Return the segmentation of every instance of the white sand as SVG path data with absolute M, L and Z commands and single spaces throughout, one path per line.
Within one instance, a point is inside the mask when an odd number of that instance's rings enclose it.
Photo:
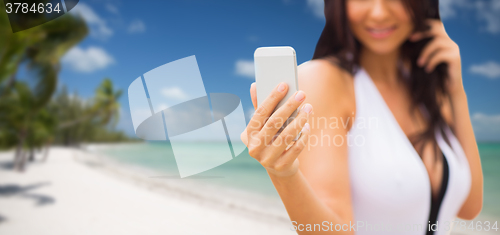
M 27 172 L 19 173 L 5 168 L 5 164 L 12 161 L 12 152 L 0 154 L 0 235 L 44 235 L 115 234 L 123 235 L 132 234 L 204 234 L 297 234 L 291 230 L 286 211 L 277 198 L 272 199 L 250 195 L 228 189 L 214 188 L 210 185 L 201 185 L 194 181 L 153 179 L 147 176 L 155 175 L 151 172 L 145 173 L 143 169 L 124 166 L 90 153 L 74 149 L 52 148 L 47 163 L 36 162 L 28 165 Z M 481 231 L 461 230 L 456 226 L 451 234 L 498 234 L 494 231 Z M 480 216 L 473 221 L 496 221 L 496 219 Z M 107 146 L 92 146 L 93 149 Z
M 156 190 L 155 184 L 148 184 L 131 176 L 125 177 L 120 173 L 99 162 L 88 160 L 93 158 L 87 154 L 78 150 L 59 148 L 52 148 L 47 163 L 36 162 L 29 165 L 26 173 L 18 173 L 4 167 L 0 168 L 0 234 L 30 235 L 35 234 L 67 235 L 90 234 L 94 235 L 103 234 L 142 234 L 289 234 L 294 234 L 286 220 L 286 211 L 278 209 L 274 211 L 276 215 L 275 219 L 263 218 L 250 212 L 245 214 L 209 201 L 186 199 L 190 197 L 171 193 L 172 189 Z M 12 159 L 12 153 L 0 153 L 0 163 L 4 164 Z

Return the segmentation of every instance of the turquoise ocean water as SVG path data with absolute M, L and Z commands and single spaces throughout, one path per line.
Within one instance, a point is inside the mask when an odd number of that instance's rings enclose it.
M 500 143 L 484 143 L 479 145 L 479 149 L 480 153 L 483 172 L 484 180 L 484 202 L 483 207 L 482 214 L 495 216 L 498 219 L 500 219 Z
M 244 152 L 232 160 L 222 165 L 187 179 L 203 181 L 203 183 L 214 184 L 267 195 L 278 197 L 278 196 L 264 168 L 255 160 L 248 155 L 247 151 Z M 112 147 L 99 149 L 98 151 L 103 154 L 121 162 L 140 166 L 157 171 L 159 175 L 151 175 L 151 177 L 165 177 L 165 180 L 178 180 L 179 176 L 173 153 L 169 144 L 165 143 L 142 143 L 140 144 L 121 145 Z M 500 219 L 500 143 L 480 143 L 479 148 L 484 176 L 484 203 L 482 215 Z M 187 143 L 179 147 L 188 149 L 192 151 L 194 150 L 200 154 L 212 155 L 222 151 L 227 146 L 227 142 L 211 142 L 209 143 Z

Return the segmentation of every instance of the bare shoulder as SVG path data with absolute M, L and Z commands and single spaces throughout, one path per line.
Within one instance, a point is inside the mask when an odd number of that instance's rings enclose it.
M 326 60 L 320 59 L 316 59 L 314 60 L 308 61 L 298 66 L 299 89 L 304 91 L 307 96 L 307 102 L 311 103 L 315 109 L 315 113 L 318 111 L 324 114 L 346 115 L 351 115 L 355 110 L 355 102 L 353 78 L 351 74 L 338 66 Z

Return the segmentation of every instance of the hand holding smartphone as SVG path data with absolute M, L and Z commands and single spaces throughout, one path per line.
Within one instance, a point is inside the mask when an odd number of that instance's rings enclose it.
M 269 174 L 279 177 L 288 177 L 298 172 L 298 157 L 300 153 L 307 145 L 311 130 L 308 121 L 313 109 L 311 104 L 304 104 L 307 95 L 302 91 L 298 91 L 297 66 L 294 48 L 289 47 L 263 47 L 256 50 L 254 56 L 256 79 L 256 84 L 251 86 L 250 91 L 253 105 L 259 112 L 253 116 L 241 136 L 243 142 L 247 145 L 249 155 L 259 161 Z

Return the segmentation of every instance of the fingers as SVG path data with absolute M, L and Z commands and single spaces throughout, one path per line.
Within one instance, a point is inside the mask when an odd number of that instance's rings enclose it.
M 444 53 L 437 53 L 436 55 L 432 56 L 426 66 L 425 71 L 428 73 L 432 72 L 435 68 L 439 64 L 447 61 L 447 55 Z
M 311 131 L 310 128 L 309 123 L 306 123 L 302 129 L 300 138 L 287 150 L 275 164 L 275 168 L 276 170 L 285 169 L 293 164 L 296 160 L 299 155 L 307 145 L 308 144 L 309 136 Z
M 263 102 L 256 110 L 254 114 L 247 127 L 247 132 L 250 138 L 256 131 L 260 131 L 264 124 L 266 120 L 272 113 L 279 102 L 284 98 L 288 91 L 288 87 L 286 83 L 280 83 Z
M 272 144 L 272 156 L 281 156 L 282 154 L 289 145 L 293 143 L 294 140 L 300 132 L 304 127 L 308 120 L 313 108 L 311 104 L 305 104 L 302 108 L 297 116 L 294 121 L 290 123 L 276 139 Z
M 447 38 L 436 38 L 429 43 L 423 50 L 420 55 L 417 61 L 417 65 L 421 67 L 425 67 L 425 72 L 429 73 L 433 71 L 438 64 L 445 62 L 451 62 L 454 58 L 459 57 L 459 50 L 457 45 L 451 39 Z
M 304 127 L 312 111 L 312 107 L 310 104 L 306 104 L 301 110 L 293 122 L 289 124 L 279 136 L 270 144 L 265 144 L 268 148 L 268 152 L 267 157 L 262 159 L 258 159 L 263 166 L 268 168 L 272 168 L 275 166 L 275 162 L 282 156 L 286 148 L 293 143 L 293 141 L 300 132 Z
M 274 136 L 288 119 L 297 109 L 302 103 L 306 97 L 304 91 L 297 91 L 296 94 L 289 98 L 286 103 L 273 113 L 271 117 L 266 121 L 266 123 L 259 134 L 260 138 L 265 140 L 263 144 L 269 144 Z
M 412 42 L 420 41 L 421 39 L 426 38 L 433 36 L 433 34 L 428 31 L 424 31 L 426 32 L 417 32 L 413 34 L 409 37 L 409 40 Z
M 417 65 L 421 67 L 425 67 L 425 71 L 428 73 L 432 72 L 438 64 L 445 62 L 453 57 L 450 51 L 457 51 L 451 46 L 455 43 L 448 37 L 443 25 L 442 21 L 435 19 L 431 19 L 427 21 L 431 27 L 428 31 L 422 32 L 418 32 L 409 37 L 409 41 L 417 41 L 427 37 L 434 37 L 434 39 L 429 42 L 422 51 L 417 61 Z
M 431 41 L 422 51 L 417 62 L 417 64 L 421 67 L 422 67 L 428 63 L 429 59 L 439 51 L 443 45 L 442 44 L 438 39 L 435 39 Z
M 250 91 L 252 103 L 254 107 L 254 111 L 257 107 L 257 100 L 256 89 L 256 85 L 254 81 L 251 85 Z M 247 128 L 245 128 L 245 130 L 240 134 L 240 138 L 244 144 L 248 147 L 248 139 Z
M 254 107 L 254 110 L 258 109 L 257 108 L 258 103 L 257 102 L 256 84 L 255 82 L 251 84 L 250 92 L 251 96 L 252 103 Z

